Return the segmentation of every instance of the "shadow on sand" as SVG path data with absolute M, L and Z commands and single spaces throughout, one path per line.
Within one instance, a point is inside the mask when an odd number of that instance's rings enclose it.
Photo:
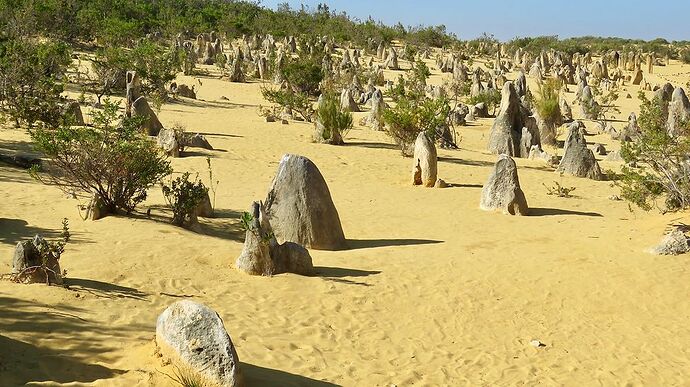
M 365 277 L 380 274 L 382 271 L 373 271 L 333 267 L 317 266 L 314 267 L 315 275 L 325 280 L 339 283 L 364 286 L 371 286 L 371 284 L 348 279 L 345 277 Z
M 566 215 L 570 215 L 592 217 L 604 217 L 600 213 L 590 212 L 586 212 L 569 210 L 553 208 L 542 208 L 534 207 L 529 209 L 529 216 L 547 216 Z
M 417 239 L 410 239 L 404 238 L 402 239 L 347 239 L 347 245 L 349 250 L 397 246 L 401 246 L 418 245 L 444 243 L 439 240 Z
M 266 368 L 246 363 L 241 363 L 241 369 L 244 375 L 245 381 L 248 386 L 283 387 L 334 387 L 340 385 L 293 374 L 283 371 Z
M 93 335 L 117 335 L 122 332 L 109 332 L 109 327 L 88 320 L 78 316 L 79 314 L 88 316 L 88 311 L 79 308 L 61 304 L 48 305 L 37 302 L 31 302 L 9 297 L 0 297 L 0 306 L 3 310 L 0 316 L 0 354 L 0 381 L 3 386 L 18 386 L 34 382 L 69 383 L 91 383 L 99 380 L 108 379 L 126 372 L 94 363 L 93 356 L 107 353 L 117 349 L 107 344 L 108 340 L 94 339 Z M 54 338 L 69 341 L 69 352 L 55 346 Z M 15 337 L 31 337 L 30 343 Z M 140 326 L 134 326 L 128 329 L 137 330 L 146 329 Z
M 61 237 L 62 230 L 54 229 L 46 229 L 29 225 L 27 221 L 20 219 L 0 218 L 0 243 L 5 243 L 14 245 L 20 241 L 32 239 L 37 233 L 47 239 L 53 239 Z M 70 243 L 84 243 L 89 241 L 86 239 L 74 236 L 70 238 Z
M 147 294 L 142 292 L 137 289 L 94 280 L 68 277 L 65 280 L 65 284 L 68 289 L 87 292 L 97 297 L 113 299 L 114 298 L 128 298 L 142 300 L 146 299 Z

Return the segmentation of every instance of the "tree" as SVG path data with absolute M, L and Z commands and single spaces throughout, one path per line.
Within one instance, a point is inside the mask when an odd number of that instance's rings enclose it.
M 621 189 L 622 197 L 641 208 L 647 211 L 656 206 L 663 211 L 677 211 L 690 207 L 690 164 L 688 164 L 688 154 L 690 154 L 690 136 L 671 136 L 666 129 L 667 113 L 666 103 L 657 98 L 649 100 L 640 92 L 641 110 L 638 119 L 640 130 L 639 134 L 633 137 L 632 141 L 622 143 L 621 155 L 626 163 L 622 170 L 622 177 L 618 184 Z M 690 121 L 679 124 L 685 128 L 690 129 Z M 659 205 L 657 199 L 663 199 L 663 206 Z
M 40 128 L 30 133 L 37 149 L 45 154 L 51 161 L 50 175 L 40 175 L 35 167 L 31 171 L 33 176 L 44 182 L 58 184 L 63 190 L 74 195 L 98 195 L 109 213 L 116 213 L 119 209 L 129 213 L 147 197 L 147 190 L 163 178 L 171 173 L 170 165 L 165 156 L 148 137 L 140 132 L 140 117 L 125 118 L 118 124 L 118 106 L 106 98 L 103 110 L 93 113 L 93 127 L 72 127 L 65 125 L 52 129 Z
M 40 121 L 50 125 L 57 124 L 62 117 L 61 104 L 64 100 L 61 96 L 65 71 L 71 60 L 69 47 L 65 43 L 47 41 L 43 43 L 37 43 L 28 39 L 10 38 L 5 40 L 0 40 L 0 112 L 14 120 L 17 127 L 23 122 L 32 127 L 35 122 Z

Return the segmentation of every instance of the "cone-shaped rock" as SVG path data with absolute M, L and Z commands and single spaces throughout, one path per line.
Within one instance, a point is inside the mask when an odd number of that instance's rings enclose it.
M 520 101 L 512 82 L 506 82 L 502 90 L 502 94 L 500 110 L 493 124 L 489 135 L 488 150 L 493 153 L 519 157 L 520 140 L 522 135 L 523 119 L 520 109 Z
M 265 203 L 266 212 L 275 232 L 275 236 L 280 240 L 293 242 L 315 249 L 334 250 L 346 248 L 346 243 L 340 220 L 325 180 L 316 166 L 312 161 L 302 156 L 287 154 L 281 160 L 277 174 L 272 183 Z
M 587 147 L 585 137 L 582 129 L 577 121 L 570 125 L 568 135 L 565 142 L 564 153 L 562 160 L 557 169 L 557 172 L 564 173 L 579 177 L 584 177 L 596 180 L 603 180 L 603 175 L 593 152 Z
M 519 182 L 516 163 L 512 158 L 506 155 L 502 154 L 496 163 L 493 171 L 488 180 L 483 186 L 480 207 L 483 210 L 489 211 L 502 210 L 505 214 L 516 215 L 527 215 L 528 211 L 528 207 L 526 199 Z

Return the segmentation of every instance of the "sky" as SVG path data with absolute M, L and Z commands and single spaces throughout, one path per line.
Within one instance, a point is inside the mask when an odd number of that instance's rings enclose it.
M 320 0 L 313 1 L 261 0 L 260 4 L 274 10 L 279 3 L 289 3 L 292 8 L 299 8 L 301 3 L 314 9 L 318 3 L 327 3 L 332 10 L 344 11 L 351 16 L 365 21 L 369 16 L 391 26 L 399 22 L 406 26 L 429 25 L 444 25 L 461 39 L 473 39 L 485 32 L 493 35 L 502 42 L 517 37 L 557 35 L 561 38 L 580 36 L 599 36 L 629 38 L 649 40 L 662 37 L 668 40 L 690 40 L 690 30 L 687 26 L 687 20 L 690 15 L 690 0 L 488 0 Z

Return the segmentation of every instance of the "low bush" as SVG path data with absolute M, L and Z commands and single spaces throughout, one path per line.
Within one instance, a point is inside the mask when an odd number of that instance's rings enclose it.
M 196 210 L 210 190 L 196 177 L 192 180 L 190 180 L 191 173 L 185 172 L 180 176 L 172 180 L 169 185 L 163 184 L 162 189 L 163 193 L 173 212 L 172 223 L 178 226 L 193 225 L 196 221 Z
M 147 190 L 172 172 L 169 163 L 153 141 L 139 131 L 141 123 L 140 117 L 124 118 L 118 123 L 118 106 L 106 98 L 103 111 L 93 112 L 93 127 L 71 127 L 66 124 L 53 129 L 40 128 L 31 133 L 36 148 L 50 159 L 50 169 L 48 175 L 40 174 L 36 166 L 31 171 L 33 176 L 44 182 L 56 184 L 62 189 L 75 196 L 98 194 L 109 213 L 116 213 L 119 209 L 129 213 L 147 197 Z
M 330 93 L 325 93 L 316 113 L 317 117 L 317 125 L 321 125 L 319 133 L 321 137 L 320 142 L 327 142 L 334 145 L 339 145 L 343 144 L 343 139 L 346 135 L 353 125 L 353 115 L 349 112 L 341 111 L 338 97 Z

